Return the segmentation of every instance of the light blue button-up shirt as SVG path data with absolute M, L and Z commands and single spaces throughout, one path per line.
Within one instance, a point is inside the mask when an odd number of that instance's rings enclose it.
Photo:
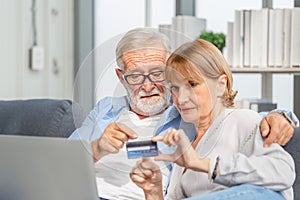
M 91 142 L 101 137 L 106 127 L 111 123 L 117 121 L 117 120 L 124 110 L 128 110 L 130 109 L 128 101 L 126 95 L 121 97 L 107 97 L 100 100 L 84 121 L 82 126 L 73 132 L 69 139 L 82 139 Z M 166 130 L 171 128 L 180 129 L 178 128 L 184 129 L 190 140 L 194 139 L 196 135 L 196 131 L 193 125 L 185 122 L 181 119 L 180 115 L 175 106 L 169 106 L 162 115 L 156 127 L 154 132 L 154 136 L 159 135 L 165 134 Z M 171 149 L 166 147 L 166 145 L 162 143 L 158 143 L 158 148 L 164 153 L 168 153 L 163 150 Z

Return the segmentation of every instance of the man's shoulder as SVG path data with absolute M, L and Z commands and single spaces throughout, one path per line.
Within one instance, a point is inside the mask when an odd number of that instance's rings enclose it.
M 105 97 L 98 101 L 96 105 L 98 107 L 103 107 L 119 105 L 119 106 L 121 105 L 125 106 L 128 105 L 127 97 L 125 96 L 118 97 L 114 97 L 108 96 L 109 97 Z
M 172 104 L 165 110 L 164 115 L 167 116 L 169 119 L 169 117 L 174 118 L 179 116 L 180 118 L 180 115 L 176 107 Z

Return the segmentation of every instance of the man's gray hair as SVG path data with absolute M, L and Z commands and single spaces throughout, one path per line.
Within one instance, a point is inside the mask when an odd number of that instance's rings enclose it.
M 126 67 L 122 59 L 122 55 L 126 52 L 145 48 L 159 48 L 167 51 L 167 56 L 171 48 L 170 43 L 170 42 L 167 36 L 162 33 L 158 32 L 158 30 L 151 28 L 137 28 L 129 31 L 125 34 L 119 42 L 116 49 L 116 60 L 118 65 L 123 71 L 125 67 Z

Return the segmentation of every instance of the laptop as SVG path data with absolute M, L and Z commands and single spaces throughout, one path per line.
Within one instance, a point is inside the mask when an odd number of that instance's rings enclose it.
M 53 138 L 25 136 L 14 136 L 0 135 L 0 200 L 89 200 L 99 200 L 97 191 L 93 161 L 90 145 L 86 141 L 76 140 L 69 140 L 65 138 Z

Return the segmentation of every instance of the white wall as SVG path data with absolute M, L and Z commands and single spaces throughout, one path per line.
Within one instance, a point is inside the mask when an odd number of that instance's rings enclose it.
M 41 71 L 32 71 L 29 67 L 29 50 L 33 43 L 32 14 L 31 10 L 32 4 L 32 0 L 0 0 L 0 11 L 1 15 L 0 20 L 1 29 L 0 34 L 0 58 L 1 62 L 0 71 L 0 99 L 50 98 L 72 98 L 73 70 L 73 0 L 36 0 L 37 34 L 38 40 L 38 44 L 45 48 L 45 68 Z
M 96 0 L 95 9 L 95 39 L 96 47 L 93 53 L 95 56 L 96 61 L 95 78 L 94 76 L 95 84 L 95 94 L 96 102 L 100 99 L 106 96 L 120 96 L 125 93 L 120 84 L 114 72 L 114 70 L 117 66 L 115 62 L 115 51 L 116 45 L 120 38 L 120 35 L 132 28 L 145 26 L 145 2 L 140 0 L 103 0 Z M 117 88 L 121 89 L 116 92 Z
M 129 30 L 138 27 L 145 27 L 145 1 L 141 0 L 96 0 L 95 13 L 95 29 L 96 34 L 95 39 L 96 47 L 90 56 L 95 55 L 96 62 L 95 77 L 95 91 L 96 101 L 106 96 L 120 96 L 125 94 L 125 91 L 119 82 L 115 74 L 114 70 L 117 66 L 115 62 L 115 49 L 118 42 L 122 36 Z M 175 14 L 175 0 L 151 0 L 150 27 L 157 28 L 159 24 L 170 24 Z

